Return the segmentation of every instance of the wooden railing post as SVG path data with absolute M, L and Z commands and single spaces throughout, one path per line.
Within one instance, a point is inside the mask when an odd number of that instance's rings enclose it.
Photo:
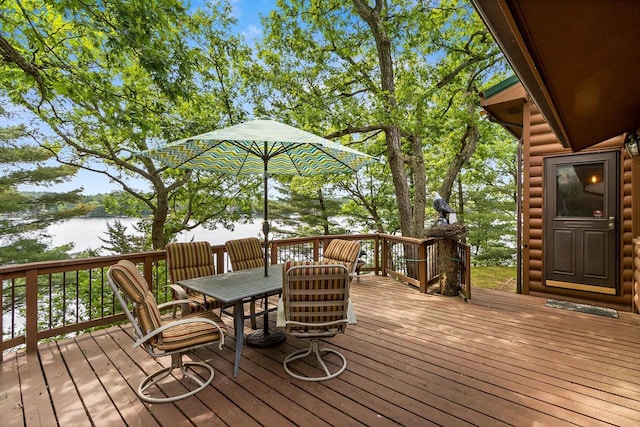
M 224 261 L 226 250 L 222 249 L 213 249 L 213 252 L 215 268 L 216 274 L 221 274 L 225 272 L 225 265 Z
M 374 252 L 374 274 L 379 276 L 380 272 L 380 253 L 381 249 L 380 240 L 380 235 L 376 234 L 374 238 L 374 244 L 373 248 Z
M 465 271 L 464 269 L 465 277 L 465 282 L 466 296 L 467 300 L 471 300 L 471 266 L 470 262 L 471 254 L 471 248 L 468 244 L 464 246 L 465 260 Z
M 147 255 L 144 259 L 143 268 L 143 275 L 150 287 L 150 289 L 153 289 L 153 258 L 148 256 Z
M 4 304 L 3 305 L 4 287 L 4 275 L 0 273 L 0 363 L 4 362 L 3 361 L 3 355 L 4 353 L 3 348 L 4 335 L 3 333 L 4 329 L 3 320 L 4 314 L 3 310 Z
M 387 265 L 388 253 L 389 248 L 388 247 L 388 241 L 386 237 L 382 238 L 381 260 L 381 274 L 382 276 L 386 276 Z
M 26 272 L 26 315 L 25 332 L 26 348 L 27 352 L 32 352 L 37 351 L 38 335 L 38 269 L 31 269 Z
M 427 268 L 427 259 L 426 242 L 422 242 L 418 248 L 418 271 L 419 289 L 420 293 L 427 293 L 427 285 L 428 281 Z

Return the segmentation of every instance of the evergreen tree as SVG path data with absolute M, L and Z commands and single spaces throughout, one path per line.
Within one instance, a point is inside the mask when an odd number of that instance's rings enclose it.
M 54 259 L 69 258 L 68 251 L 72 249 L 72 244 L 54 248 L 50 248 L 47 242 L 46 227 L 64 219 L 82 215 L 90 210 L 89 206 L 81 203 L 81 189 L 64 192 L 30 193 L 20 191 L 20 185 L 31 185 L 48 186 L 61 183 L 72 178 L 78 169 L 68 166 L 50 166 L 46 164 L 53 156 L 49 150 L 16 142 L 26 138 L 24 126 L 0 127 L 0 227 L 3 231 L 0 248 L 0 265 Z
M 108 221 L 107 226 L 106 238 L 99 237 L 100 241 L 106 244 L 101 246 L 101 248 L 113 254 L 126 254 L 151 250 L 151 244 L 150 239 L 146 238 L 144 234 L 138 228 L 134 227 L 134 233 L 129 232 L 124 224 L 116 218 L 113 224 Z

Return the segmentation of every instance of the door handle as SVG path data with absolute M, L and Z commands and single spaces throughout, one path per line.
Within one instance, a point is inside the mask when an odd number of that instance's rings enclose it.
M 609 217 L 608 220 L 608 229 L 611 230 L 615 230 L 615 217 Z

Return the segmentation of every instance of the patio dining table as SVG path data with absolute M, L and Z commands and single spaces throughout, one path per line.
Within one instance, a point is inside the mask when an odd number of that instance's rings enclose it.
M 234 306 L 234 326 L 236 338 L 236 351 L 233 375 L 237 378 L 244 337 L 244 312 L 243 301 L 252 297 L 273 295 L 281 291 L 282 287 L 282 265 L 271 265 L 268 269 L 268 276 L 264 276 L 264 271 L 262 267 L 178 281 L 178 284 L 182 286 L 216 299 L 226 306 Z M 260 340 L 264 340 L 265 344 L 254 343 L 255 346 L 262 347 L 278 344 L 284 340 L 285 336 L 280 330 L 269 330 L 268 314 L 269 310 L 265 307 L 263 330 L 255 332 L 251 335 L 256 335 Z

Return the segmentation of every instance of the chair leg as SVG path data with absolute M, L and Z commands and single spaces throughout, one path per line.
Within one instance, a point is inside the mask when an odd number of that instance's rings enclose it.
M 146 377 L 139 386 L 137 392 L 138 397 L 142 400 L 149 403 L 167 403 L 176 401 L 196 394 L 208 386 L 214 378 L 215 372 L 212 366 L 204 362 L 196 362 L 192 361 L 186 362 L 182 362 L 182 353 L 176 353 L 172 355 L 172 361 L 171 366 L 159 370 Z M 199 386 L 195 389 L 179 395 L 166 397 L 162 398 L 158 397 L 153 397 L 147 392 L 149 388 L 155 385 L 159 389 L 161 388 L 158 384 L 161 380 L 169 376 L 174 369 L 179 369 L 183 376 L 195 382 Z M 197 366 L 209 371 L 209 376 L 204 381 L 197 375 L 188 371 L 189 367 Z
M 291 376 L 297 379 L 305 381 L 322 381 L 334 378 L 341 374 L 346 369 L 347 363 L 346 358 L 336 350 L 328 348 L 319 348 L 319 340 L 312 340 L 309 347 L 310 348 L 297 350 L 286 357 L 283 363 L 285 371 Z M 322 368 L 326 375 L 321 377 L 308 377 L 297 374 L 293 372 L 289 369 L 288 364 L 293 361 L 307 357 L 312 354 L 315 355 L 319 364 Z M 331 353 L 336 355 L 343 361 L 339 369 L 335 373 L 331 373 L 322 357 L 322 354 Z

